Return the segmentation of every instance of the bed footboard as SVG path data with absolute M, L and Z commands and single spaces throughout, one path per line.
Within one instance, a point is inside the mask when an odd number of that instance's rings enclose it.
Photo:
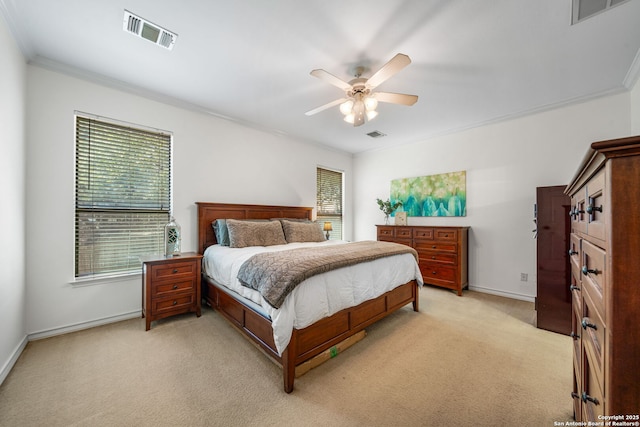
M 414 311 L 419 311 L 417 282 L 413 280 L 394 289 L 374 299 L 366 301 L 357 306 L 345 309 L 300 330 L 294 329 L 289 344 L 281 357 L 277 352 L 273 338 L 273 332 L 270 320 L 264 317 L 211 283 L 209 278 L 203 276 L 203 298 L 213 308 L 218 310 L 233 325 L 255 342 L 270 356 L 282 365 L 283 371 L 284 390 L 288 393 L 293 392 L 296 366 L 310 359 L 344 340 L 409 303 L 413 304 Z

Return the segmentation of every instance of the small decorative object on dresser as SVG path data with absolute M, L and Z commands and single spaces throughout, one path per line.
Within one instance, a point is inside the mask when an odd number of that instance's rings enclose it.
M 182 253 L 177 256 L 151 256 L 141 257 L 142 265 L 142 317 L 146 319 L 146 330 L 149 330 L 152 321 L 182 313 L 195 312 L 199 318 L 201 314 L 201 263 L 202 255 L 195 253 Z
M 394 220 L 395 225 L 407 225 L 407 213 L 403 211 L 404 212 L 396 212 L 395 215 L 395 222 Z
M 468 249 L 468 227 L 415 226 L 405 226 L 377 225 L 377 240 L 394 242 L 413 247 L 419 254 L 419 267 L 422 274 L 424 283 L 455 290 L 458 296 L 462 296 L 462 289 L 467 287 L 468 279 L 467 267 Z
M 619 416 L 637 423 L 640 406 L 640 328 L 637 323 L 640 316 L 640 263 L 637 258 L 640 253 L 640 217 L 637 210 L 640 205 L 640 136 L 593 143 L 565 192 L 571 199 L 571 232 L 568 251 L 570 258 L 571 281 L 569 288 L 572 295 L 573 383 L 572 393 L 575 419 L 583 425 L 601 423 L 608 416 Z
M 172 215 L 169 223 L 165 225 L 164 230 L 165 256 L 172 256 L 180 254 L 181 240 L 181 229 L 179 225 L 175 220 Z
M 390 198 L 385 201 L 378 198 L 376 200 L 380 210 L 385 214 L 385 225 L 389 225 L 389 217 L 398 207 L 402 206 L 402 201 L 397 201 L 393 203 L 390 202 Z

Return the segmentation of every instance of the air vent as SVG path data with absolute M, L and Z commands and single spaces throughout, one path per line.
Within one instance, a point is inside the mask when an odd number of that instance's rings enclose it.
M 620 4 L 627 2 L 628 0 L 573 0 L 572 24 L 575 24 L 583 20 L 605 11 Z
M 378 138 L 386 136 L 387 135 L 379 131 L 373 131 L 368 133 L 367 134 L 367 135 L 373 138 Z
M 167 49 L 172 50 L 177 38 L 177 34 L 171 32 L 125 10 L 124 12 L 123 29 L 128 32 Z

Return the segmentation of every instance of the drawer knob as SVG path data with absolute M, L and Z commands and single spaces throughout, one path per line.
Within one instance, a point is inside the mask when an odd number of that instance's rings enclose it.
M 435 245 L 433 245 L 432 248 L 435 249 L 438 247 Z
M 588 327 L 593 329 L 596 330 L 597 330 L 597 325 L 593 323 L 590 322 L 589 318 L 585 317 L 586 318 L 583 318 L 581 323 L 582 327 L 582 328 L 586 330 Z
M 599 271 L 596 269 L 588 269 L 588 267 L 586 265 L 582 267 L 582 272 L 584 275 L 591 274 L 595 274 L 595 275 L 599 274 Z
M 436 271 L 432 271 L 432 274 L 435 275 L 438 273 Z
M 581 337 L 579 336 L 581 335 L 576 334 L 575 332 L 571 332 L 570 336 L 575 340 L 576 340 Z
M 436 258 L 436 256 L 432 256 L 431 259 L 435 260 Z
M 590 205 L 586 208 L 587 213 L 592 214 L 593 214 L 594 211 L 602 212 L 602 206 L 598 206 Z
M 177 300 L 174 300 L 173 303 L 173 305 L 177 305 Z
M 178 285 L 176 284 L 174 284 L 173 287 L 174 290 L 178 289 Z
M 576 290 L 578 290 L 579 292 L 580 288 L 578 286 L 572 285 L 571 284 L 570 289 L 571 291 Z
M 585 392 L 583 390 L 582 397 L 582 401 L 586 403 L 588 400 L 596 405 L 599 405 L 599 403 L 598 399 L 593 397 L 589 395 Z
M 572 250 L 574 249 L 569 249 L 568 253 L 569 255 L 570 256 L 579 254 L 577 253 L 579 252 Z
M 172 272 L 173 274 L 178 273 L 178 269 L 174 269 Z

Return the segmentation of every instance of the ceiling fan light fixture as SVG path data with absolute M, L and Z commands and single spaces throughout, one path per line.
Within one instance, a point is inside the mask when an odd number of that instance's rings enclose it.
M 370 110 L 366 112 L 367 120 L 373 120 L 378 114 L 378 112 L 374 110 Z
M 368 96 L 364 98 L 364 102 L 366 110 L 369 111 L 375 111 L 378 105 L 378 102 L 376 98 L 372 96 Z
M 343 120 L 348 123 L 350 124 L 354 124 L 355 120 L 355 114 L 353 113 L 348 113 L 344 118 Z
M 342 114 L 346 116 L 347 115 L 351 113 L 353 109 L 354 101 L 351 99 L 349 99 L 341 104 L 340 105 L 340 110 Z

